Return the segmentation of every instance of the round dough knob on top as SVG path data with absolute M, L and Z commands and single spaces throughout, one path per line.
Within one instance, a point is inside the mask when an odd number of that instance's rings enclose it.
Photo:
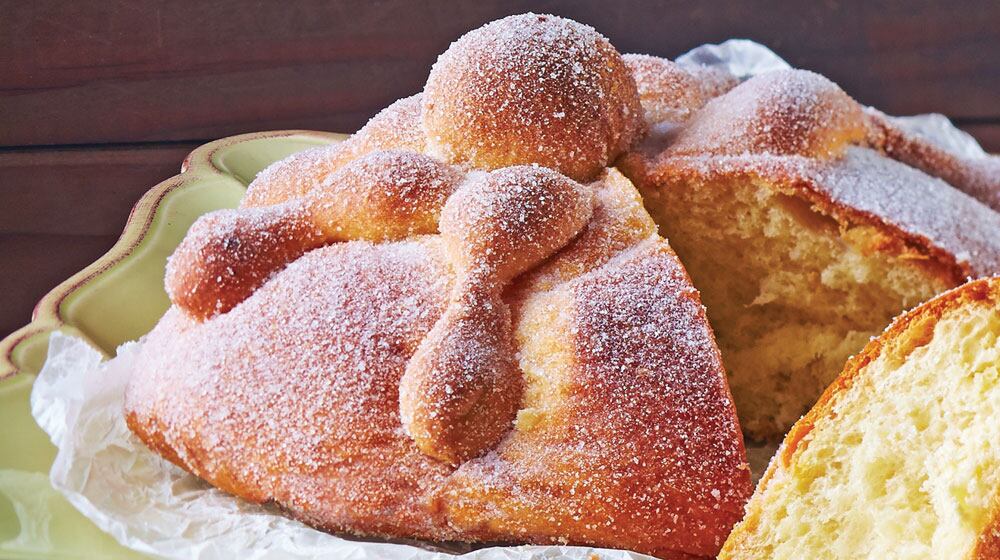
M 578 181 L 591 180 L 623 152 L 641 135 L 644 121 L 635 82 L 617 50 L 601 35 L 589 26 L 555 16 L 524 14 L 498 20 L 464 35 L 439 57 L 430 74 L 423 95 L 422 123 L 432 151 L 446 160 L 488 169 L 525 164 L 548 166 Z

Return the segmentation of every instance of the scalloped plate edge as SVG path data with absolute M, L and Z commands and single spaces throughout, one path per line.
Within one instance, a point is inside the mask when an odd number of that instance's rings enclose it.
M 34 308 L 31 321 L 25 326 L 15 331 L 0 341 L 0 381 L 21 373 L 34 373 L 21 357 L 30 346 L 39 344 L 46 346 L 50 334 L 58 330 L 81 338 L 100 350 L 87 334 L 67 321 L 61 309 L 67 298 L 82 288 L 96 281 L 111 268 L 127 259 L 146 237 L 163 200 L 168 194 L 212 175 L 235 178 L 229 171 L 218 166 L 216 155 L 240 143 L 267 138 L 302 137 L 336 142 L 345 139 L 347 135 L 335 133 L 301 130 L 282 130 L 235 135 L 210 142 L 195 149 L 183 160 L 180 173 L 157 184 L 144 194 L 132 208 L 122 234 L 111 249 L 91 264 L 58 285 L 42 297 Z

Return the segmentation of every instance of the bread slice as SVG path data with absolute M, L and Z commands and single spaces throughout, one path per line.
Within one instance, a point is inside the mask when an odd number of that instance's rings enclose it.
M 848 362 L 842 374 L 809 413 L 794 426 L 771 463 L 749 505 L 746 516 L 729 537 L 720 559 L 887 558 L 983 559 L 1000 557 L 1000 277 L 977 280 L 940 296 L 895 320 L 888 330 Z
M 849 356 L 858 351 L 898 313 L 972 277 L 1000 271 L 1000 213 L 939 178 L 886 155 L 869 141 L 872 117 L 838 87 L 821 76 L 805 71 L 778 71 L 755 77 L 708 101 L 702 108 L 685 106 L 686 121 L 650 124 L 654 134 L 618 164 L 640 189 L 647 208 L 680 257 L 702 295 L 725 362 L 743 430 L 751 439 L 776 441 L 812 405 Z M 663 89 L 663 99 L 678 97 L 644 76 L 653 72 L 646 67 L 636 74 L 648 114 L 672 114 L 647 99 L 657 99 L 653 87 Z M 633 68 L 655 64 L 655 60 L 631 58 Z M 679 71 L 661 59 L 661 76 Z

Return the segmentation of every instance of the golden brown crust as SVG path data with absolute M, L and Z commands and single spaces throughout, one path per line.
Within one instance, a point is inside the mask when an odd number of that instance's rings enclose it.
M 869 128 L 867 140 L 868 144 L 895 159 L 935 177 L 940 178 L 990 207 L 1000 213 L 1000 157 L 989 155 L 974 159 L 960 156 L 950 152 L 917 135 L 907 133 L 894 123 L 892 118 L 870 107 L 867 111 Z
M 672 158 L 651 170 L 631 157 L 623 165 L 623 170 L 638 183 L 657 188 L 674 188 L 678 185 L 707 184 L 740 178 L 758 180 L 783 194 L 797 197 L 807 202 L 813 211 L 836 219 L 843 232 L 865 225 L 879 234 L 867 236 L 861 249 L 867 253 L 878 252 L 920 263 L 924 269 L 947 284 L 956 285 L 968 277 L 1000 272 L 1000 240 L 993 233 L 1000 225 L 1000 215 L 977 203 L 936 180 L 885 158 L 877 158 L 867 149 L 851 147 L 842 159 L 829 165 L 799 157 L 777 158 L 762 156 L 686 157 Z M 899 197 L 903 189 L 912 189 L 912 197 Z
M 437 238 L 423 238 L 412 241 L 374 245 L 366 242 L 339 243 L 310 252 L 287 267 L 231 311 L 200 323 L 172 308 L 149 336 L 140 356 L 140 365 L 125 397 L 130 426 L 158 451 L 168 450 L 181 466 L 223 489 L 253 501 L 275 500 L 299 517 L 332 530 L 446 539 L 456 537 L 432 509 L 432 491 L 452 469 L 420 452 L 400 426 L 398 386 L 406 364 L 445 307 L 453 278 Z
M 377 114 L 360 130 L 345 141 L 334 145 L 320 147 L 297 153 L 274 164 L 261 172 L 248 187 L 247 193 L 241 202 L 241 207 L 269 206 L 300 198 L 309 192 L 321 187 L 330 175 L 338 171 L 342 166 L 371 152 L 391 150 L 421 153 L 425 151 L 426 139 L 420 126 L 421 94 L 397 101 Z
M 273 272 L 299 257 L 307 251 L 325 244 L 324 236 L 309 219 L 309 214 L 300 204 L 292 204 L 245 210 L 223 210 L 204 215 L 196 221 L 167 263 L 165 284 L 166 290 L 173 303 L 194 317 L 202 319 L 228 311 L 242 301 L 267 280 Z
M 460 40 L 436 66 L 423 99 L 411 98 L 391 106 L 341 147 L 315 150 L 273 165 L 255 179 L 240 210 L 225 215 L 223 234 L 194 230 L 171 265 L 174 306 L 148 337 L 126 395 L 127 423 L 155 451 L 228 492 L 259 502 L 273 500 L 299 519 L 322 528 L 362 535 L 429 539 L 575 543 L 628 548 L 672 558 L 713 556 L 739 515 L 750 490 L 748 465 L 722 364 L 697 293 L 667 242 L 659 238 L 631 183 L 603 167 L 628 147 L 642 129 L 642 114 L 634 83 L 616 50 L 590 28 L 549 16 L 526 15 L 505 20 Z M 236 262 L 228 289 L 184 289 L 184 282 L 206 280 Z M 507 64 L 504 73 L 464 74 L 469 63 Z M 457 110 L 486 90 L 485 117 Z M 237 238 L 252 257 L 234 261 L 228 239 Z M 489 170 L 463 169 L 435 160 L 428 153 Z M 524 86 L 517 96 L 494 83 L 499 75 L 503 84 Z M 540 167 L 503 167 L 529 163 L 547 164 L 571 177 Z M 512 48 L 509 61 L 493 55 Z
M 402 239 L 413 235 L 433 233 L 437 231 L 438 220 L 448 198 L 458 187 L 465 175 L 461 170 L 419 153 L 393 150 L 376 150 L 368 153 L 346 164 L 328 176 L 323 183 L 310 190 L 303 198 L 312 220 L 324 233 L 328 241 L 341 241 L 359 239 L 377 242 Z
M 556 408 L 531 429 L 517 431 L 485 459 L 464 464 L 449 481 L 451 522 L 489 540 L 505 534 L 522 535 L 529 540 L 614 545 L 663 556 L 678 552 L 701 556 L 714 555 L 730 526 L 742 516 L 739 504 L 749 484 L 749 471 L 743 462 L 738 425 L 731 419 L 732 405 L 723 378 L 718 351 L 699 342 L 708 332 L 701 305 L 684 272 L 669 247 L 660 240 L 648 240 L 597 270 L 556 288 L 541 305 L 570 305 L 573 313 L 547 327 L 576 334 L 564 343 L 572 349 L 572 371 Z
M 978 540 L 975 548 L 971 556 L 971 560 L 994 560 L 1000 557 L 1000 490 L 999 488 L 994 498 L 991 518 Z
M 435 62 L 424 91 L 423 124 L 433 152 L 448 160 L 486 169 L 534 163 L 555 169 L 576 180 L 591 180 L 637 139 L 643 128 L 642 112 L 634 82 L 618 52 L 607 40 L 590 27 L 555 16 L 525 14 L 497 20 L 460 38 Z
M 652 125 L 664 122 L 680 123 L 690 117 L 693 112 L 701 108 L 711 97 L 712 91 L 702 86 L 702 81 L 690 72 L 668 59 L 640 54 L 624 54 L 623 60 L 634 78 L 646 121 Z
M 247 297 L 274 273 L 309 250 L 334 242 L 358 239 L 374 241 L 399 240 L 412 235 L 436 232 L 441 209 L 464 176 L 458 169 L 418 153 L 397 151 L 373 151 L 343 165 L 299 197 L 276 205 L 213 212 L 199 218 L 169 260 L 165 285 L 173 303 L 199 320 L 228 311 Z M 330 162 L 318 161 L 310 169 L 322 168 Z M 273 184 L 259 178 L 254 184 L 268 186 Z
M 839 399 L 859 380 L 863 369 L 884 354 L 894 356 L 901 362 L 915 347 L 914 340 L 925 339 L 945 314 L 968 305 L 1000 306 L 1000 277 L 991 277 L 972 281 L 942 294 L 895 319 L 879 337 L 872 339 L 866 347 L 846 363 L 843 371 L 826 390 L 811 410 L 792 427 L 758 484 L 755 496 L 748 504 L 744 519 L 728 538 L 719 558 L 752 558 L 753 545 L 752 538 L 756 531 L 765 505 L 757 496 L 763 495 L 770 481 L 778 469 L 787 469 L 794 463 L 795 457 L 807 448 L 810 440 L 808 436 L 819 421 L 837 416 L 835 410 Z M 997 558 L 993 553 L 997 546 L 997 525 L 998 507 L 980 540 L 973 558 Z M 996 500 L 1000 504 L 1000 491 Z
M 863 139 L 866 131 L 861 107 L 829 80 L 812 72 L 797 70 L 783 70 L 765 73 L 749 79 L 727 93 L 708 102 L 702 111 L 684 127 L 667 150 L 671 156 L 763 154 L 778 155 L 797 155 L 815 158 L 832 158 L 841 154 L 845 146 Z
M 713 100 L 666 139 L 653 138 L 618 162 L 627 176 L 645 188 L 675 188 L 687 184 L 703 184 L 741 177 L 759 179 L 784 193 L 804 199 L 814 210 L 836 219 L 844 231 L 860 225 L 873 227 L 879 234 L 861 249 L 867 252 L 877 251 L 923 263 L 932 274 L 953 286 L 971 276 L 1000 272 L 1000 240 L 994 232 L 1000 227 L 1000 215 L 939 180 L 855 144 L 863 144 L 871 134 L 868 116 L 838 86 L 816 74 L 793 70 L 766 73 L 749 80 Z
M 446 158 L 488 168 L 540 162 L 574 177 L 590 179 L 633 142 L 643 126 L 634 82 L 616 50 L 593 29 L 561 18 L 529 14 L 501 20 L 466 35 L 452 46 L 432 72 L 425 93 L 393 103 L 343 144 L 298 153 L 263 170 L 250 185 L 241 207 L 267 210 L 204 217 L 181 245 L 168 272 L 167 287 L 175 303 L 197 319 L 230 310 L 284 264 L 317 246 L 350 239 L 393 240 L 436 231 L 439 212 L 462 176 L 456 169 L 419 153 L 428 149 L 428 141 L 439 154 L 452 134 L 454 142 L 471 142 L 467 150 L 446 148 Z M 517 84 L 538 95 L 527 101 Z M 240 254 L 226 255 L 233 244 Z M 496 149 L 507 154 L 496 160 Z
M 724 372 L 697 293 L 626 180 L 603 169 L 634 144 L 647 121 L 672 124 L 621 163 L 639 181 L 663 185 L 738 176 L 764 180 L 850 228 L 863 223 L 881 232 L 867 249 L 920 260 L 947 283 L 1000 268 L 997 217 L 961 198 L 932 196 L 941 186 L 876 159 L 861 143 L 952 183 L 989 204 L 997 192 L 993 167 L 979 169 L 901 131 L 820 76 L 800 71 L 774 72 L 736 86 L 734 77 L 634 54 L 623 58 L 593 29 L 557 17 L 530 14 L 504 19 L 460 38 L 435 66 L 424 94 L 394 103 L 345 143 L 296 155 L 267 169 L 250 186 L 241 211 L 215 214 L 198 223 L 172 259 L 167 282 L 175 306 L 151 334 L 126 395 L 127 423 L 154 451 L 225 490 L 257 502 L 275 500 L 299 519 L 329 530 L 388 537 L 575 543 L 628 548 L 668 558 L 709 557 L 717 552 L 749 495 L 749 470 Z M 790 433 L 778 461 L 791 460 L 817 417 L 812 412 Z M 825 410 L 863 365 L 864 353 L 848 364 L 841 389 L 831 387 L 814 410 Z M 907 185 L 922 214 L 880 203 Z M 996 519 L 978 547 L 980 557 L 997 556 Z M 552 167 L 576 180 L 602 179 L 585 187 L 552 171 L 504 166 L 532 163 Z M 474 167 L 498 172 L 460 170 L 425 154 Z M 758 516 L 752 506 L 744 526 L 752 527 Z

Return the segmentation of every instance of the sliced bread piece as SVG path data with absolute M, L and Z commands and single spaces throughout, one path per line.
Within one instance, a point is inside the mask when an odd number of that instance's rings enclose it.
M 713 98 L 719 88 L 701 96 L 682 97 L 645 77 L 654 70 L 635 71 L 648 118 L 671 117 L 678 121 L 651 123 L 652 136 L 618 163 L 640 189 L 647 208 L 681 258 L 702 295 L 723 356 L 744 432 L 752 439 L 775 441 L 811 406 L 847 360 L 903 310 L 974 277 L 1000 273 L 1000 213 L 938 177 L 885 154 L 869 139 L 875 119 L 830 80 L 802 70 L 770 72 L 750 79 Z M 681 71 L 663 62 L 662 78 Z M 660 105 L 681 104 L 671 112 Z
M 948 292 L 899 317 L 879 338 L 872 340 L 860 354 L 852 358 L 815 407 L 793 427 L 766 472 L 747 508 L 746 516 L 729 537 L 719 559 L 888 558 L 981 559 L 1000 557 L 1000 277 L 975 281 Z

